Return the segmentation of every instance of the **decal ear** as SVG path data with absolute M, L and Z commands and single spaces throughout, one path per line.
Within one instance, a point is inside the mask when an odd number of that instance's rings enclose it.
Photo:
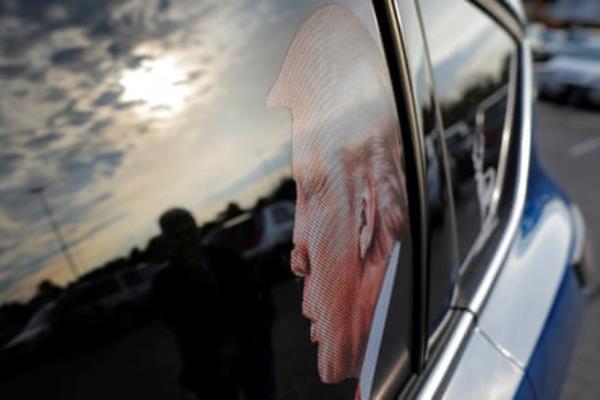
M 360 206 L 359 227 L 359 252 L 361 259 L 365 258 L 372 244 L 375 226 L 375 219 L 376 203 L 371 185 L 367 182 L 367 187 L 361 196 Z

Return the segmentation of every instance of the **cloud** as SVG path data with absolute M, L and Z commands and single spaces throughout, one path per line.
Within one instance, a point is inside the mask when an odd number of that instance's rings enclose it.
M 43 98 L 43 101 L 50 102 L 60 102 L 64 101 L 67 97 L 67 91 L 64 89 L 59 87 L 51 86 L 46 91 L 46 93 Z
M 77 100 L 70 100 L 64 107 L 51 115 L 47 118 L 46 126 L 50 127 L 63 126 L 67 126 L 78 127 L 83 125 L 90 121 L 94 115 L 94 111 L 87 111 L 79 109 L 77 105 Z
M 0 173 L 5 174 L 11 173 L 14 171 L 24 158 L 23 154 L 12 152 L 0 154 Z
M 52 54 L 50 58 L 53 63 L 57 65 L 61 65 L 70 64 L 82 61 L 86 49 L 83 47 L 71 47 L 65 49 L 59 50 Z
M 70 244 L 89 250 L 90 265 L 114 256 L 116 251 L 125 251 L 132 240 L 146 240 L 148 231 L 147 210 L 152 213 L 165 197 L 173 198 L 183 194 L 190 205 L 201 200 L 192 193 L 196 186 L 180 184 L 181 179 L 172 179 L 172 171 L 180 171 L 182 179 L 200 176 L 189 169 L 195 156 L 192 148 L 180 160 L 174 155 L 178 141 L 195 136 L 203 126 L 183 122 L 183 116 L 201 121 L 213 93 L 200 92 L 215 87 L 214 92 L 235 86 L 230 79 L 223 88 L 219 77 L 231 64 L 232 54 L 242 49 L 255 28 L 246 24 L 258 19 L 246 17 L 259 11 L 245 3 L 148 1 L 134 0 L 14 0 L 0 2 L 0 18 L 4 26 L 0 33 L 0 78 L 4 93 L 29 93 L 21 99 L 9 98 L 0 115 L 0 272 L 1 289 L 26 291 L 37 279 L 64 271 L 64 263 L 38 200 L 26 190 L 35 185 L 47 186 L 46 196 Z M 179 119 L 159 120 L 150 109 L 156 105 L 142 96 L 131 101 L 123 95 L 122 78 L 125 71 L 138 70 L 167 57 L 174 59 L 176 90 L 191 88 Z M 272 176 L 285 159 L 275 157 L 252 172 L 245 170 L 223 183 L 221 194 L 234 197 L 239 189 L 256 179 L 261 180 L 267 170 Z M 163 158 L 173 165 L 162 165 L 155 157 Z
M 36 138 L 30 140 L 26 142 L 25 146 L 31 149 L 44 149 L 49 145 L 59 140 L 64 136 L 60 133 L 52 131 L 45 134 Z
M 118 91 L 110 90 L 104 92 L 94 101 L 94 105 L 98 107 L 100 107 L 116 103 L 121 95 L 122 91 Z
M 184 80 L 176 82 L 175 84 L 178 85 L 186 85 L 191 83 L 197 80 L 203 76 L 204 74 L 205 76 L 205 71 L 201 69 L 199 69 L 191 72 L 187 74 L 186 78 Z
M 18 228 L 19 225 L 7 215 L 4 213 L 0 212 L 0 231 L 11 231 L 17 228 Z M 2 240 L 0 240 L 0 247 L 4 247 Z
M 70 192 L 78 192 L 84 189 L 102 177 L 111 177 L 123 161 L 125 154 L 123 150 L 112 150 L 95 153 L 91 153 L 89 149 L 94 147 L 88 144 L 83 144 L 79 147 L 79 151 L 73 151 L 65 154 L 61 160 L 59 168 L 64 178 L 61 181 L 63 191 Z
M 83 221 L 89 220 L 93 220 L 90 215 L 96 207 L 112 198 L 112 192 L 104 192 L 89 199 L 78 199 L 76 203 L 67 207 L 61 211 L 60 222 L 61 225 L 66 225 L 75 226 Z
M 27 70 L 27 65 L 20 63 L 18 64 L 8 64 L 0 65 L 0 78 L 5 79 L 15 79 L 24 75 Z
M 124 154 L 122 151 L 109 151 L 111 152 L 106 152 L 99 155 L 95 157 L 94 162 L 96 164 L 104 164 L 109 166 L 113 168 L 117 166 L 122 162 Z
M 144 62 L 150 60 L 152 60 L 152 57 L 148 55 L 133 55 L 128 57 L 127 56 L 126 63 L 125 61 L 127 67 L 131 69 L 135 69 L 141 67 Z
M 45 80 L 47 70 L 43 69 L 38 69 L 40 70 L 34 70 L 30 71 L 25 74 L 25 78 L 29 81 L 33 83 L 39 83 Z
M 73 111 L 68 114 L 67 119 L 69 125 L 74 126 L 80 126 L 85 124 L 93 117 L 94 113 L 89 111 Z
M 102 132 L 109 126 L 113 123 L 113 119 L 111 118 L 103 118 L 92 123 L 92 124 L 88 130 L 89 133 L 97 134 Z

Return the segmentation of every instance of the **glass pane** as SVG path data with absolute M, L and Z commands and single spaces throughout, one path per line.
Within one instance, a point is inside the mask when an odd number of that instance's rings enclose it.
M 50 399 L 337 398 L 369 397 L 384 389 L 396 390 L 410 363 L 409 353 L 412 265 L 402 146 L 393 95 L 375 17 L 369 3 L 350 1 L 328 6 L 319 1 L 300 2 L 275 1 L 237 2 L 203 1 L 22 1 L 0 4 L 0 87 L 3 94 L 0 111 L 0 390 L 4 398 Z
M 444 166 L 442 127 L 437 124 L 434 106 L 432 78 L 429 68 L 426 50 L 427 48 L 419 21 L 417 2 L 407 1 L 398 3 L 399 12 L 404 30 L 404 37 L 409 64 L 412 74 L 412 83 L 416 97 L 421 125 L 424 135 L 423 140 L 425 151 L 426 188 L 428 224 L 427 228 L 428 278 L 428 314 L 427 329 L 430 334 L 434 331 L 448 310 L 458 268 L 457 245 L 451 203 L 452 196 Z
M 499 183 L 499 165 L 502 147 L 508 145 L 503 135 L 507 117 L 511 71 L 516 50 L 515 42 L 489 17 L 469 2 L 462 0 L 442 2 L 430 0 L 420 0 L 426 35 L 429 45 L 437 96 L 440 104 L 445 131 L 446 146 L 450 157 L 450 170 L 453 183 L 459 238 L 459 259 L 464 260 L 469 254 L 477 251 L 497 224 L 494 209 Z

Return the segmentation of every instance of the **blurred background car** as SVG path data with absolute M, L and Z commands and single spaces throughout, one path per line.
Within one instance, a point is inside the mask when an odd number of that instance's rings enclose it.
M 292 201 L 282 200 L 256 208 L 248 212 L 243 212 L 233 218 L 224 221 L 205 236 L 202 241 L 204 245 L 218 246 L 239 251 L 243 258 L 260 267 L 265 275 L 271 276 L 275 279 L 283 274 L 289 273 L 289 267 L 290 253 L 293 246 L 292 239 L 295 207 Z
M 579 106 L 600 106 L 600 47 L 594 47 L 575 44 L 570 44 L 558 49 L 548 62 L 539 67 L 537 71 L 539 95 L 541 99 L 567 103 Z
M 527 34 L 536 64 L 538 91 L 540 99 L 573 105 L 579 107 L 599 107 L 600 100 L 600 2 L 584 0 L 559 0 L 555 1 L 532 1 L 526 2 L 529 15 L 532 21 L 527 28 Z

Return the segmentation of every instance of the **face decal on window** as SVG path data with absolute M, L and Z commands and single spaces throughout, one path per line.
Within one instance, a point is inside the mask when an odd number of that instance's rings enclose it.
M 292 123 L 292 168 L 297 187 L 297 198 L 291 267 L 294 273 L 304 277 L 302 312 L 311 322 L 311 340 L 318 344 L 318 371 L 322 382 L 333 383 L 348 378 L 360 378 L 364 367 L 367 348 L 379 345 L 373 340 L 374 313 L 390 298 L 382 300 L 380 294 L 383 281 L 393 280 L 398 256 L 391 257 L 409 225 L 401 143 L 397 117 L 384 57 L 373 38 L 360 19 L 344 6 L 330 5 L 321 8 L 301 24 L 290 45 L 279 75 L 267 99 L 268 107 L 286 107 L 290 111 Z

